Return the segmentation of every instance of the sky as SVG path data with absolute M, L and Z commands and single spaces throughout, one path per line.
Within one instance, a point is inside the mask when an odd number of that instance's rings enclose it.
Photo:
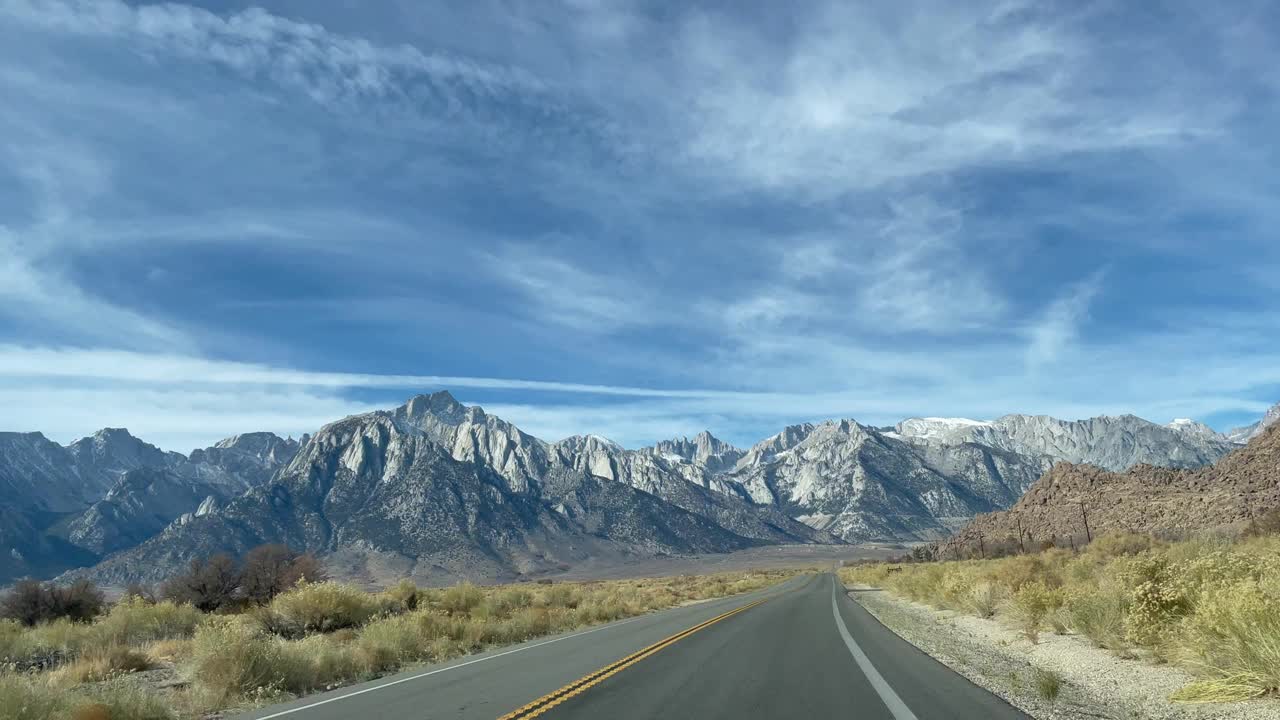
M 620 0 L 322 2 L 318 0 L 146 4 L 104 0 L 0 0 L 0 430 L 40 431 L 62 443 L 111 425 L 182 452 L 237 432 L 267 430 L 298 436 L 330 421 L 443 388 L 548 440 L 594 432 L 633 447 L 704 430 L 745 446 L 792 423 L 840 417 L 880 426 L 913 416 L 992 418 L 1015 412 L 1074 418 L 1134 413 L 1158 422 L 1189 416 L 1223 429 L 1252 422 L 1280 398 L 1280 48 L 1280 7 L 1270 2 L 628 2 Z

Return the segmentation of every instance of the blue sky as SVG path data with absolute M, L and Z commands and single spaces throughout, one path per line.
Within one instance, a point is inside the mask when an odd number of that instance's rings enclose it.
M 1131 412 L 1162 422 L 1189 415 L 1222 429 L 1250 421 L 1280 397 L 1280 144 L 1280 52 L 1274 3 L 801 3 L 784 13 L 776 3 L 487 2 L 219 2 L 202 5 L 0 0 L 0 427 L 70 439 L 106 425 L 120 426 L 181 451 L 240 430 L 302 433 L 333 419 L 444 386 L 548 439 L 592 431 L 633 446 L 706 428 L 744 445 L 794 422 L 844 416 L 879 425 L 917 414 L 989 418 L 1016 411 L 1072 418 Z

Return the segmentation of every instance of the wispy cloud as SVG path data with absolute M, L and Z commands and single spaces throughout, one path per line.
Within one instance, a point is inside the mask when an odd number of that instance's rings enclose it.
M 1133 411 L 1160 419 L 1254 412 L 1279 383 L 1274 269 L 1280 266 L 1273 146 L 1280 87 L 1274 80 L 1275 43 L 1258 30 L 1280 21 L 1267 3 L 1144 15 L 1141 38 L 1129 4 L 809 3 L 782 18 L 766 5 L 727 11 L 689 3 L 657 12 L 633 3 L 399 5 L 291 4 L 289 13 L 85 0 L 0 0 L 0 199 L 0 423 L 66 435 L 109 424 L 190 430 L 180 443 L 258 427 L 293 432 L 424 389 L 450 387 L 548 435 L 598 431 L 632 444 L 707 427 L 747 442 L 788 422 L 844 415 L 879 424 L 914 414 L 998 415 L 1012 410 L 1074 416 Z
M 543 85 L 534 77 L 519 70 L 480 63 L 441 52 L 426 53 L 407 45 L 390 47 L 373 44 L 364 39 L 333 32 L 319 25 L 288 19 L 259 8 L 251 8 L 225 16 L 188 5 L 173 3 L 133 6 L 117 0 L 8 0 L 0 9 L 12 20 L 60 32 L 117 38 L 127 42 L 146 42 L 137 51 L 166 53 L 215 63 L 251 77 L 263 75 L 289 88 L 301 91 L 318 103 L 357 106 L 370 100 L 402 99 L 424 80 L 437 89 L 460 89 L 482 96 L 541 91 Z
M 823 196 L 998 162 L 1019 162 L 1077 152 L 1157 146 L 1219 129 L 1222 111 L 1202 104 L 1190 107 L 1177 98 L 1154 94 L 1141 103 L 1094 92 L 1092 46 L 1075 13 L 1044 12 L 1012 2 L 981 10 L 966 3 L 937 4 L 891 13 L 869 5 L 828 3 L 799 21 L 796 36 L 763 55 L 757 36 L 721 14 L 697 14 L 684 26 L 678 47 L 686 66 L 683 78 L 692 86 L 687 155 L 761 187 Z
M 1079 336 L 1081 327 L 1088 319 L 1090 306 L 1102 290 L 1102 284 L 1106 274 L 1105 270 L 1099 270 L 1087 278 L 1073 285 L 1063 294 L 1050 303 L 1039 320 L 1029 328 L 1028 334 L 1030 339 L 1027 351 L 1027 362 L 1030 369 L 1035 370 L 1055 362 Z

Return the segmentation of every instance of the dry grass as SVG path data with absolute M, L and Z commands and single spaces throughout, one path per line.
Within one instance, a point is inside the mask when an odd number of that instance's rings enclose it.
M 575 583 L 525 584 L 484 587 L 466 583 L 446 589 L 419 589 L 406 580 L 378 594 L 333 582 L 302 584 L 276 597 L 269 605 L 237 615 L 206 615 L 187 605 L 127 598 L 91 624 L 58 620 L 28 628 L 0 621 L 0 658 L 28 662 L 44 656 L 56 658 L 57 666 L 44 672 L 0 675 L 0 720 L 191 718 L 228 707 L 261 704 L 363 680 L 416 663 L 440 661 L 488 648 L 702 600 L 745 592 L 775 584 L 793 573 L 786 571 L 757 571 L 698 576 Z M 152 690 L 122 681 L 121 676 L 152 667 L 172 667 L 191 682 L 189 690 Z
M 1175 662 L 1203 677 L 1174 696 L 1181 701 L 1226 701 L 1267 695 L 1280 696 L 1280 537 L 1246 537 L 1234 540 L 1212 535 L 1171 544 L 1133 533 L 1102 537 L 1077 554 L 1061 550 L 992 560 L 973 560 L 892 566 L 875 564 L 843 569 L 844 580 L 880 586 L 918 602 L 984 617 L 995 617 L 1016 627 L 1034 642 L 1046 627 L 1079 634 L 1123 657 L 1139 655 L 1156 662 Z
M 126 645 L 112 644 L 88 650 L 72 662 L 53 671 L 50 676 L 56 682 L 73 685 L 85 683 L 106 681 L 125 674 L 150 669 L 155 663 L 148 654 L 140 650 Z
M 116 683 L 105 683 L 68 690 L 42 676 L 0 674 L 0 720 L 142 720 L 174 720 L 177 716 L 165 699 L 138 688 Z

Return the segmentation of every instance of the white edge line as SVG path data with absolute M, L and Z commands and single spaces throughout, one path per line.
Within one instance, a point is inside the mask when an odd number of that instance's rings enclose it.
M 311 703 L 255 718 L 252 720 L 269 720 L 363 694 L 429 676 L 531 649 L 582 636 L 603 630 L 614 628 L 649 617 L 654 617 L 650 613 L 568 635 L 523 646 L 502 652 L 409 676 Z
M 849 632 L 841 616 L 837 602 L 837 587 L 841 584 L 837 577 L 833 575 L 832 598 L 832 609 L 838 629 L 845 643 L 857 664 L 896 720 L 919 720 L 880 674 Z

